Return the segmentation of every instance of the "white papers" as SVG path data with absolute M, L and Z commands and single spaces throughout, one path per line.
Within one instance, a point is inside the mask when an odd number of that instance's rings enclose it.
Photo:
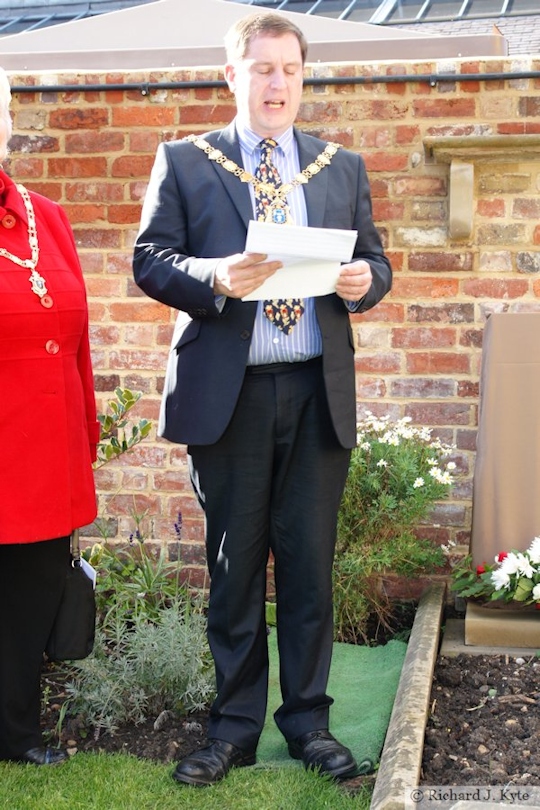
M 93 587 L 95 590 L 96 584 L 97 572 L 82 556 L 80 559 L 82 569 L 88 578 L 92 581 Z
M 249 224 L 245 252 L 268 254 L 268 260 L 280 260 L 284 265 L 254 291 L 242 299 L 246 300 L 303 297 L 326 295 L 334 291 L 340 271 L 341 263 L 350 261 L 357 238 L 357 231 L 281 225 L 252 220 Z

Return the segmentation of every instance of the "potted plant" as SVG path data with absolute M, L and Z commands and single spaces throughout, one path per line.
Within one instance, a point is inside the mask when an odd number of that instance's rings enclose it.
M 526 551 L 502 551 L 496 556 L 493 564 L 487 562 L 473 567 L 471 555 L 467 555 L 461 562 L 456 565 L 453 572 L 451 589 L 460 597 L 481 603 L 487 607 L 518 609 L 531 606 L 540 609 L 540 537 L 535 537 Z

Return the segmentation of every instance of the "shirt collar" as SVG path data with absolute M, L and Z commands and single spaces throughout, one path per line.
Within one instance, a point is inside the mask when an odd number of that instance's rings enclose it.
M 246 153 L 253 154 L 261 141 L 261 136 L 251 130 L 238 119 L 236 121 L 236 129 L 241 147 Z M 293 148 L 294 140 L 294 130 L 292 126 L 277 137 L 273 138 L 278 142 L 278 148 L 285 154 L 289 153 Z

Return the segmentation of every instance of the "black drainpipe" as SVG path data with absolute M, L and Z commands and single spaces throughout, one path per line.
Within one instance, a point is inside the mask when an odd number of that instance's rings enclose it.
M 312 77 L 304 80 L 304 86 L 383 84 L 427 83 L 434 87 L 441 82 L 498 81 L 512 81 L 522 79 L 540 79 L 540 71 L 521 71 L 513 73 L 498 72 L 469 74 L 437 73 L 414 75 L 407 74 L 341 77 Z M 23 93 L 56 93 L 60 92 L 125 91 L 139 90 L 142 96 L 147 96 L 150 92 L 166 89 L 227 88 L 227 83 L 222 80 L 199 80 L 195 81 L 121 83 L 117 84 L 91 84 L 23 85 L 15 85 L 11 87 L 12 94 Z

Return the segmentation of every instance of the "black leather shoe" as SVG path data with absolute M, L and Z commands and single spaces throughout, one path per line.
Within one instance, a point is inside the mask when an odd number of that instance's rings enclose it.
M 30 749 L 13 760 L 20 763 L 28 763 L 36 765 L 57 765 L 62 763 L 67 760 L 68 756 L 64 750 L 56 748 L 42 746 Z
M 373 766 L 370 760 L 363 761 L 360 768 L 349 749 L 337 741 L 328 730 L 318 730 L 309 732 L 293 740 L 288 742 L 289 753 L 292 758 L 302 760 L 306 770 L 317 770 L 322 774 L 326 774 L 336 779 L 346 779 L 357 775 L 361 772 L 366 773 L 368 762 L 371 770 Z
M 250 766 L 256 763 L 255 751 L 244 751 L 232 744 L 221 740 L 210 740 L 208 746 L 187 756 L 179 762 L 171 777 L 178 782 L 201 787 L 208 786 L 217 782 L 224 778 L 231 768 Z

